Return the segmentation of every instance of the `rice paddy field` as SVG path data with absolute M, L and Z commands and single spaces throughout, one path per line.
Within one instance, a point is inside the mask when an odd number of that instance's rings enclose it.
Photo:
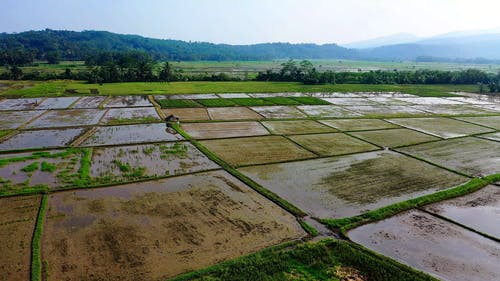
M 284 92 L 264 91 L 234 92 L 229 89 L 225 92 L 129 95 L 107 95 L 59 97 L 0 98 L 0 239 L 0 280 L 418 280 L 500 280 L 500 220 L 500 99 L 477 94 L 416 96 L 406 92 Z M 167 116 L 179 117 L 179 121 L 164 122 Z

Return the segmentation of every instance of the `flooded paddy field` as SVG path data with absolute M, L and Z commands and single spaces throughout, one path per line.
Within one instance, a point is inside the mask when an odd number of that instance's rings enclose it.
M 153 106 L 150 101 L 149 101 L 147 96 L 140 96 L 136 95 L 134 96 L 114 96 L 110 98 L 109 99 L 103 106 L 106 108 L 127 107 L 149 107 Z
M 329 105 L 322 105 L 318 106 L 310 105 L 305 105 L 296 107 L 308 115 L 308 116 L 317 118 L 340 117 L 354 117 L 361 115 L 352 111 L 351 111 L 339 106 Z
M 500 187 L 492 185 L 489 185 L 480 190 L 468 195 L 461 197 L 444 201 L 426 206 L 423 208 L 427 211 L 441 216 L 466 226 L 475 230 L 492 236 L 500 239 Z
M 15 135 L 0 143 L 0 150 L 15 150 L 19 149 L 42 148 L 50 148 L 67 146 L 79 136 L 85 132 L 85 129 L 79 128 L 75 128 L 71 129 L 57 129 L 26 131 L 22 131 Z
M 99 108 L 100 105 L 106 100 L 106 96 L 85 96 L 87 97 L 82 97 L 71 107 L 77 109 L 82 109 Z
M 212 123 L 183 123 L 182 128 L 191 136 L 196 139 L 205 139 L 222 138 L 237 137 L 254 136 L 269 135 L 269 133 L 264 126 L 257 122 L 214 122 Z
M 458 104 L 463 104 L 465 103 L 456 100 L 446 99 L 448 98 L 434 97 L 407 97 L 403 98 L 397 97 L 394 99 L 398 100 L 417 105 L 451 105 L 455 104 L 460 105 Z
M 447 221 L 440 219 L 422 211 L 413 210 L 379 222 L 362 226 L 348 232 L 348 235 L 354 242 L 420 270 L 427 272 L 442 280 L 457 281 L 467 281 L 500 280 L 500 243 L 486 238 Z
M 15 129 L 46 112 L 42 110 L 35 110 L 33 111 L 7 111 L 9 112 L 0 111 L 0 129 Z
M 406 145 L 411 145 L 430 141 L 441 140 L 439 138 L 419 132 L 408 129 L 399 128 L 401 129 L 393 129 L 379 130 L 369 131 L 351 132 L 352 135 L 370 142 L 383 147 L 394 147 Z
M 295 120 L 291 121 L 263 121 L 262 124 L 267 128 L 274 134 L 285 135 L 303 134 L 318 133 L 322 133 L 333 132 L 338 131 L 333 128 L 324 125 L 312 120 Z
M 500 173 L 500 143 L 494 141 L 472 137 L 446 140 L 396 149 L 400 151 L 419 157 L 448 168 L 473 176 L 486 175 Z
M 297 118 L 304 118 L 307 116 L 296 108 L 289 106 L 262 106 L 260 107 L 251 107 L 252 110 L 263 116 L 268 119 L 276 119 Z
M 22 196 L 24 197 L 6 198 L 0 198 L 0 242 L 0 250 L 2 254 L 0 257 L 0 280 L 19 281 L 30 280 L 31 243 L 31 239 L 35 226 L 36 219 L 40 202 L 40 196 Z
M 58 97 L 56 98 L 48 98 L 43 101 L 38 107 L 37 105 L 37 109 L 65 109 L 67 108 L 76 101 L 78 100 L 78 97 Z
M 115 108 L 109 109 L 103 118 L 101 124 L 116 124 L 139 123 L 144 123 L 159 122 L 161 121 L 158 116 L 154 107 L 144 107 L 140 108 Z
M 337 129 L 341 131 L 353 131 L 372 130 L 376 130 L 394 128 L 399 128 L 399 126 L 393 124 L 379 119 L 337 119 L 335 120 L 320 120 L 319 122 Z
M 325 218 L 340 218 L 358 215 L 366 211 L 375 209 L 398 202 L 428 194 L 465 183 L 469 179 L 417 160 L 391 151 L 377 151 L 350 155 L 310 160 L 240 168 L 239 171 L 314 217 Z
M 414 105 L 413 108 L 434 114 L 451 115 L 481 115 L 494 114 L 497 112 L 490 110 L 484 109 L 473 105 L 461 104 L 463 105 L 458 105 L 452 104 L 454 105 Z
M 214 120 L 257 120 L 265 118 L 257 113 L 245 107 L 223 107 L 221 108 L 208 108 L 208 113 L 211 119 Z
M 412 105 L 412 103 L 406 102 L 405 103 L 404 99 L 396 99 L 389 97 L 377 96 L 379 97 L 370 97 L 366 99 L 369 100 L 378 104 L 389 105 Z
M 218 97 L 223 98 L 250 98 L 250 95 L 243 93 L 225 93 L 223 94 L 217 94 Z
M 81 144 L 81 146 L 90 146 L 113 145 L 137 143 L 157 142 L 170 141 L 174 141 L 184 139 L 178 134 L 173 134 L 167 131 L 164 123 L 154 123 L 152 124 L 139 124 L 131 125 L 109 126 L 97 127 L 96 131 Z
M 173 115 L 179 117 L 181 121 L 201 121 L 210 120 L 210 116 L 208 114 L 207 109 L 203 108 L 170 108 L 168 109 L 162 109 L 162 111 L 166 116 Z
M 3 155 L 0 162 L 0 195 L 9 194 L 20 192 L 30 187 L 35 190 L 50 189 L 62 187 L 71 186 L 74 180 L 78 179 L 79 175 L 80 162 L 82 154 L 80 150 L 55 150 L 38 152 L 22 153 L 18 153 Z
M 485 116 L 483 117 L 458 117 L 454 118 L 457 119 L 476 124 L 496 129 L 496 130 L 500 130 L 500 116 Z
M 230 164 L 235 166 L 261 164 L 266 163 L 304 159 L 315 157 L 316 155 L 302 148 L 283 137 L 279 136 L 263 136 L 261 137 L 253 137 L 210 140 L 200 141 L 203 145 L 216 154 L 222 159 Z
M 107 188 L 57 193 L 50 196 L 47 217 L 43 238 L 43 259 L 48 265 L 48 273 L 53 280 L 81 280 L 92 276 L 97 280 L 162 280 L 186 272 L 202 268 L 226 260 L 257 251 L 266 247 L 303 237 L 305 233 L 298 224 L 295 218 L 225 172 L 217 171 L 206 173 L 172 178 L 140 184 L 131 184 Z
M 3 110 L 32 110 L 37 109 L 37 107 L 41 104 L 44 99 L 45 98 L 21 98 L 19 99 L 5 99 L 0 101 L 0 111 Z
M 491 140 L 500 142 L 500 132 L 496 132 L 496 133 L 487 134 L 479 136 L 479 137 Z
M 205 170 L 217 169 L 219 167 L 188 142 L 171 142 L 169 143 L 104 147 L 94 148 L 92 155 L 90 173 L 92 177 L 105 182 L 119 181 L 119 182 L 137 178 L 167 176 L 190 173 Z
M 329 133 L 327 134 L 296 135 L 290 137 L 290 139 L 309 150 L 321 156 L 329 156 L 347 154 L 378 150 L 379 148 L 369 143 L 357 139 L 342 133 Z
M 495 104 L 495 100 L 493 99 L 487 100 L 489 99 L 482 99 L 474 97 L 446 97 L 446 99 L 460 102 L 470 104 Z M 496 101 L 499 102 L 500 102 L 500 101 Z
M 334 105 L 342 105 L 346 106 L 351 105 L 376 105 L 379 103 L 363 98 L 344 98 L 338 97 L 340 98 L 323 98 L 322 100 L 326 101 Z
M 444 138 L 453 138 L 476 134 L 491 132 L 493 130 L 488 128 L 448 118 L 396 118 L 392 119 L 387 119 L 386 121 L 405 127 L 439 137 Z
M 351 111 L 356 112 L 358 116 L 383 116 L 387 117 L 404 115 L 419 116 L 423 115 L 427 115 L 429 114 L 419 110 L 412 107 L 407 106 L 395 105 L 375 105 L 371 106 L 367 105 L 365 106 L 346 106 L 345 108 Z
M 71 109 L 69 110 L 64 110 L 50 111 L 33 121 L 28 124 L 27 128 L 45 128 L 68 127 L 72 127 L 94 125 L 98 123 L 100 119 L 104 114 L 106 110 L 92 109 Z

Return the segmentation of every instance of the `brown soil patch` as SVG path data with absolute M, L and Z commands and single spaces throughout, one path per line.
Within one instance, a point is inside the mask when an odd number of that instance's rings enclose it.
M 211 119 L 216 120 L 258 120 L 263 118 L 262 116 L 251 110 L 245 107 L 223 107 L 221 108 L 208 108 L 208 112 L 211 117 Z
M 51 196 L 44 236 L 43 259 L 48 262 L 50 279 L 57 280 L 162 280 L 189 271 L 201 268 L 276 244 L 302 237 L 304 233 L 293 216 L 270 202 L 225 172 L 218 171 L 202 174 L 185 176 L 140 184 L 133 184 L 109 188 L 58 193 Z
M 392 147 L 415 144 L 437 140 L 440 138 L 435 137 L 422 133 L 408 129 L 392 129 L 388 130 L 367 131 L 359 132 L 355 132 L 350 134 L 360 138 L 383 147 Z
M 274 134 L 288 135 L 301 134 L 318 133 L 335 132 L 336 130 L 327 126 L 321 124 L 315 121 L 309 120 L 299 120 L 295 121 L 266 121 L 261 123 L 265 126 Z
M 26 196 L 24 197 L 4 198 L 0 199 L 0 242 L 0 253 L 0 280 L 7 280 L 12 281 L 23 280 L 21 281 L 29 280 L 30 276 L 31 244 L 31 240 L 34 229 L 40 201 L 40 196 Z
M 331 133 L 329 134 L 323 134 L 301 135 L 291 136 L 290 139 L 291 139 L 304 147 L 322 156 L 329 156 L 338 155 L 361 152 L 380 149 L 373 145 L 341 133 Z
M 205 108 L 173 108 L 171 109 L 162 109 L 162 112 L 164 112 L 166 116 L 171 115 L 171 114 L 176 116 L 180 118 L 181 122 L 184 121 L 191 121 L 210 120 L 210 118 Z
M 258 136 L 259 135 L 268 135 L 269 133 L 260 123 L 256 122 L 216 122 L 212 123 L 186 123 L 182 124 L 182 128 L 191 136 L 196 139 L 226 138 L 231 137 Z
M 263 137 L 239 138 L 201 141 L 202 144 L 215 153 L 224 160 L 234 166 L 259 164 L 302 159 L 315 157 L 314 154 L 302 148 L 283 137 L 279 136 L 265 136 Z

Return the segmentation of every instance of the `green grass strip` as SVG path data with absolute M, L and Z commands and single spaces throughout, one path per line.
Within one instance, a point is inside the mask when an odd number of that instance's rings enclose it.
M 341 267 L 349 267 L 357 269 L 366 280 L 379 281 L 386 280 L 411 281 L 437 280 L 432 277 L 381 255 L 375 253 L 363 247 L 345 241 L 326 239 L 315 243 L 302 243 L 292 248 L 276 247 L 269 248 L 259 252 L 238 258 L 197 271 L 185 274 L 172 279 L 174 281 L 199 280 L 307 280 L 339 280 L 334 268 Z M 290 276 L 300 276 L 301 278 L 294 279 Z
M 339 229 L 342 235 L 346 236 L 347 231 L 361 225 L 374 222 L 379 221 L 405 211 L 441 201 L 462 196 L 476 191 L 488 185 L 500 180 L 500 174 L 496 174 L 487 177 L 470 179 L 470 181 L 457 187 L 412 199 L 394 204 L 374 210 L 365 213 L 357 216 L 347 218 L 335 219 L 321 219 L 322 222 L 332 229 Z
M 318 230 L 303 220 L 301 219 L 299 219 L 299 223 L 301 226 L 310 236 L 315 237 L 319 235 L 319 234 Z
M 235 103 L 240 106 L 270 106 L 275 105 L 274 103 L 264 99 L 258 98 L 230 98 L 229 100 L 233 101 Z
M 187 100 L 181 99 L 177 100 L 173 99 L 161 99 L 155 101 L 163 108 L 191 108 L 202 107 L 201 105 L 192 100 Z
M 288 97 L 266 97 L 268 98 L 263 98 L 263 100 L 270 102 L 276 105 L 301 105 L 301 103 Z
M 35 228 L 32 240 L 31 247 L 31 281 L 37 281 L 41 280 L 42 267 L 41 256 L 41 239 L 43 231 L 43 226 L 47 205 L 48 199 L 48 195 L 42 195 L 41 202 L 38 214 Z
M 173 124 L 172 127 L 187 140 L 191 142 L 196 148 L 206 155 L 209 159 L 213 161 L 220 166 L 229 173 L 247 185 L 267 198 L 280 206 L 289 212 L 297 216 L 301 217 L 307 215 L 306 213 L 290 203 L 280 197 L 274 193 L 263 187 L 246 176 L 228 164 L 204 146 L 199 142 L 191 138 L 191 136 L 185 132 L 178 124 Z
M 89 185 L 90 177 L 91 159 L 92 149 L 90 148 L 87 148 L 83 149 L 81 158 L 80 163 L 80 167 L 78 171 L 78 178 L 73 181 L 73 185 L 77 187 L 84 187 Z

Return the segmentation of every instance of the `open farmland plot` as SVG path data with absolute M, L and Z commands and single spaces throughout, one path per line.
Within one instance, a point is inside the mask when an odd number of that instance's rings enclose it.
M 500 173 L 500 142 L 471 137 L 447 140 L 401 148 L 398 150 L 430 161 L 466 174 L 475 176 L 478 175 L 486 175 Z
M 158 116 L 154 107 L 143 107 L 141 108 L 113 108 L 108 110 L 102 121 L 103 124 L 114 124 L 147 123 L 157 122 L 161 121 Z
M 351 131 L 372 130 L 378 130 L 383 129 L 398 128 L 398 126 L 388 122 L 382 120 L 376 119 L 338 119 L 334 120 L 320 120 L 319 122 L 337 129 L 343 131 Z
M 89 108 L 99 108 L 100 105 L 105 101 L 106 97 L 104 96 L 86 96 L 88 97 L 83 97 L 78 100 L 72 107 L 73 108 L 80 108 L 84 109 Z
M 82 156 L 82 151 L 75 149 L 69 149 L 67 150 L 58 150 L 28 153 L 2 155 L 0 162 L 0 195 L 20 193 L 28 191 L 36 191 L 69 186 L 74 184 L 74 181 L 79 179 L 80 160 Z
M 179 117 L 181 121 L 195 121 L 210 120 L 210 116 L 208 114 L 207 109 L 203 108 L 170 108 L 168 109 L 162 109 L 162 111 L 166 116 L 173 115 Z
M 443 280 L 458 281 L 500 280 L 500 244 L 449 222 L 420 211 L 413 210 L 376 223 L 362 226 L 349 232 L 348 236 L 355 242 L 413 267 L 427 272 Z
M 452 100 L 464 103 L 471 104 L 495 104 L 495 100 L 493 99 L 490 100 L 477 98 L 473 97 L 446 97 L 446 99 Z
M 245 107 L 223 107 L 221 108 L 208 108 L 208 113 L 212 120 L 258 120 L 263 118 L 262 116 L 255 112 Z
M 19 99 L 9 99 L 1 100 L 0 103 L 0 110 L 31 110 L 35 109 L 40 105 L 43 100 L 43 98 L 23 98 Z
M 360 138 L 380 146 L 387 147 L 395 147 L 399 146 L 416 144 L 430 141 L 439 140 L 439 138 L 435 137 L 415 131 L 407 129 L 389 129 L 385 130 L 365 131 L 351 133 L 352 135 Z
M 464 104 L 462 105 L 418 105 L 412 106 L 419 110 L 429 112 L 433 114 L 452 115 L 481 115 L 494 114 L 497 112 L 489 110 L 480 108 L 473 105 Z
M 230 164 L 235 166 L 261 164 L 274 162 L 295 160 L 315 157 L 314 154 L 302 148 L 283 137 L 279 136 L 265 136 L 261 137 L 236 138 L 200 141 L 202 144 L 215 153 L 221 158 Z
M 90 174 L 97 182 L 109 182 L 130 180 L 142 178 L 166 176 L 191 173 L 203 170 L 209 170 L 219 168 L 216 165 L 189 143 L 185 142 L 176 142 L 172 143 L 122 146 L 95 148 L 92 155 Z
M 338 131 L 330 127 L 321 124 L 315 121 L 309 120 L 295 120 L 291 121 L 265 121 L 261 123 L 270 130 L 273 134 L 286 135 L 302 134 L 334 132 Z
M 366 211 L 438 191 L 458 185 L 467 181 L 466 178 L 417 160 L 394 152 L 386 151 L 378 151 L 365 153 L 295 162 L 274 164 L 240 168 L 239 171 L 291 203 L 315 217 L 324 218 L 339 218 L 355 216 Z
M 487 134 L 479 136 L 479 137 L 491 140 L 500 142 L 500 132 L 496 132 L 496 133 Z
M 95 133 L 85 140 L 81 145 L 86 146 L 116 145 L 120 144 L 143 143 L 153 142 L 172 141 L 180 140 L 182 139 L 181 135 L 169 133 L 166 129 L 165 123 L 156 123 L 154 124 L 142 124 L 130 125 L 110 126 L 98 127 Z
M 130 107 L 149 107 L 153 106 L 149 101 L 147 96 L 139 96 L 135 95 L 137 96 L 115 96 L 110 98 L 104 105 L 105 108 Z
M 21 281 L 30 280 L 30 266 L 31 238 L 35 227 L 35 223 L 40 203 L 40 196 L 24 196 L 26 197 L 4 198 L 0 198 L 0 239 L 3 243 L 0 243 L 0 250 L 2 254 L 0 257 L 0 279 L 7 281 Z
M 43 258 L 49 266 L 48 273 L 53 280 L 82 280 L 91 277 L 101 280 L 162 280 L 195 269 L 201 268 L 262 249 L 269 246 L 303 237 L 305 234 L 293 217 L 225 172 L 217 171 L 207 173 L 183 176 L 140 184 L 131 184 L 108 188 L 58 193 L 49 197 L 49 211 L 43 237 Z
M 84 126 L 93 125 L 97 124 L 105 112 L 104 110 L 94 109 L 71 109 L 69 110 L 64 110 L 50 111 L 28 124 L 26 128 L 48 128 L 80 126 Z
M 444 98 L 436 97 L 408 97 L 402 98 L 396 97 L 395 99 L 417 105 L 446 105 L 461 104 L 465 104 L 461 102 L 460 101 L 452 100 Z
M 500 187 L 491 185 L 480 190 L 468 195 L 461 197 L 444 201 L 423 207 L 425 210 L 438 215 L 442 216 L 478 231 L 500 239 Z
M 41 115 L 41 114 L 45 112 L 46 111 L 40 111 L 36 110 L 34 111 L 12 111 L 6 112 L 0 111 L 0 129 L 14 129 Z
M 191 136 L 196 139 L 228 138 L 231 137 L 240 137 L 251 136 L 268 135 L 269 133 L 260 123 L 256 122 L 214 122 L 212 123 L 183 123 L 182 128 Z
M 500 130 L 500 116 L 485 116 L 483 117 L 458 117 L 454 118 L 457 119 L 476 124 Z
M 389 105 L 411 105 L 411 103 L 403 101 L 405 100 L 403 99 L 396 99 L 389 97 L 384 97 L 382 96 L 378 97 L 370 97 L 366 99 L 374 102 L 378 104 Z
M 37 109 L 65 109 L 67 108 L 77 100 L 78 100 L 78 97 L 58 97 L 56 98 L 48 98 L 43 101 L 38 107 L 37 105 Z
M 335 105 L 345 105 L 343 106 L 352 105 L 375 105 L 379 103 L 377 103 L 372 101 L 364 98 L 323 98 L 323 100 Z
M 67 146 L 80 135 L 86 130 L 79 128 L 75 128 L 71 129 L 42 130 L 28 131 L 23 131 L 0 143 L 0 150 L 15 150 L 19 149 L 42 148 L 51 148 Z
M 404 116 L 408 115 L 415 116 L 427 115 L 429 114 L 419 110 L 412 107 L 407 106 L 389 105 L 376 105 L 372 106 L 366 105 L 368 106 L 346 106 L 345 108 L 358 114 L 358 116 L 382 116 L 386 117 L 393 116 Z
M 279 119 L 304 118 L 307 116 L 300 111 L 297 108 L 289 106 L 263 106 L 261 107 L 251 107 L 251 109 L 268 119 Z
M 314 152 L 321 156 L 329 156 L 347 154 L 369 151 L 380 149 L 378 147 L 363 141 L 354 138 L 342 133 L 329 133 L 327 134 L 296 135 L 290 137 L 290 139 L 309 150 Z
M 419 131 L 439 137 L 444 138 L 450 138 L 461 137 L 470 135 L 490 132 L 494 130 L 488 128 L 448 118 L 398 118 L 394 119 L 388 119 L 389 122 L 405 127 Z
M 313 106 L 315 105 L 306 105 L 302 106 L 298 106 L 297 108 L 306 113 L 308 116 L 317 118 L 338 117 L 353 117 L 360 116 L 359 114 L 355 113 L 344 108 L 339 106 L 329 105 Z

